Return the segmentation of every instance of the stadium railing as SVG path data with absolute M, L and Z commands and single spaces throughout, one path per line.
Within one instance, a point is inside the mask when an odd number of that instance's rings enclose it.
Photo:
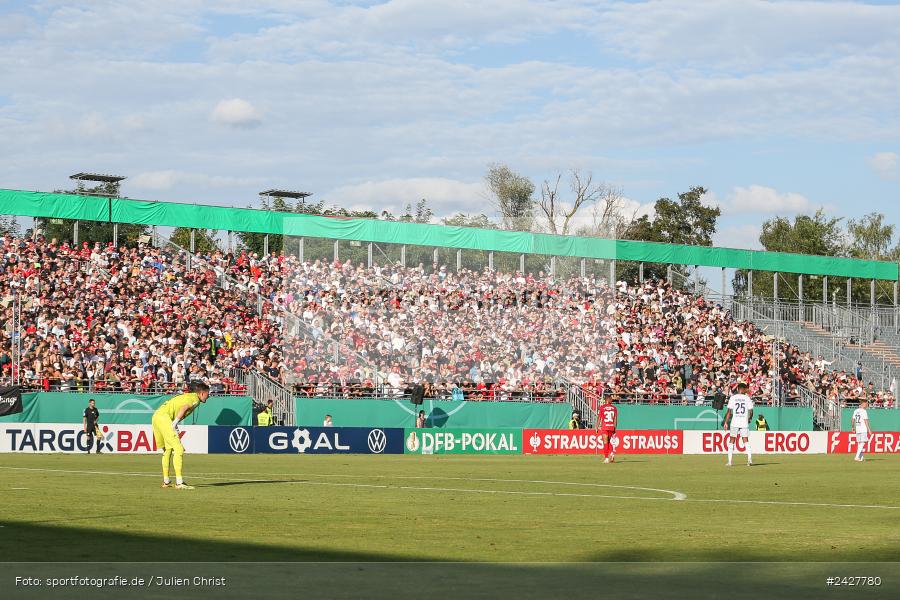
M 77 379 L 55 380 L 43 378 L 31 378 L 18 381 L 10 377 L 0 378 L 0 384 L 11 386 L 20 386 L 23 391 L 32 392 L 114 393 L 123 394 L 178 394 L 184 391 L 184 384 L 170 382 L 146 381 L 141 379 L 112 381 L 89 379 Z M 211 395 L 241 395 L 246 393 L 246 385 L 232 380 L 222 380 L 209 382 Z
M 412 400 L 412 389 L 407 387 L 395 388 L 387 384 L 372 386 L 356 381 L 349 381 L 344 383 L 336 382 L 296 384 L 292 387 L 296 396 L 310 398 L 381 399 L 392 400 Z M 478 389 L 475 385 L 461 387 L 464 401 L 500 401 L 542 403 L 562 403 L 566 401 L 563 391 L 557 388 L 519 388 L 510 390 L 496 388 Z M 437 400 L 454 400 L 452 390 L 440 388 L 424 394 L 424 399 Z

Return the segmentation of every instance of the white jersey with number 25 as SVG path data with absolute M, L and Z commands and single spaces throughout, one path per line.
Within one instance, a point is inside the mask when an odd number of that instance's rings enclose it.
M 749 414 L 753 407 L 753 403 L 751 398 L 744 394 L 736 394 L 730 397 L 727 407 L 731 412 L 730 428 L 749 428 Z

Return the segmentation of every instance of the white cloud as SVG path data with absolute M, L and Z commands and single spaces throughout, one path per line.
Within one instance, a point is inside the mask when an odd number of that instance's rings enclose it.
M 0 45 L 0 78 L 17 84 L 0 92 L 0 136 L 17 142 L 0 153 L 0 180 L 41 189 L 49 173 L 71 173 L 93 163 L 113 172 L 138 175 L 127 184 L 169 192 L 169 199 L 187 199 L 216 185 L 209 172 L 252 176 L 216 188 L 219 202 L 243 204 L 256 201 L 252 180 L 263 185 L 305 189 L 334 202 L 396 211 L 424 196 L 444 214 L 459 210 L 491 213 L 478 183 L 488 162 L 505 161 L 538 181 L 549 172 L 580 165 L 611 181 L 652 181 L 649 185 L 624 184 L 632 195 L 669 195 L 700 169 L 695 163 L 679 170 L 675 162 L 751 143 L 764 150 L 786 139 L 802 144 L 864 141 L 888 144 L 900 137 L 900 51 L 897 30 L 899 8 L 841 3 L 641 2 L 393 0 L 354 6 L 347 2 L 264 0 L 251 6 L 236 0 L 212 5 L 193 0 L 162 0 L 139 7 L 114 0 L 41 1 L 26 34 Z M 736 212 L 808 210 L 804 196 L 753 186 L 728 194 L 733 183 L 727 180 L 704 201 Z M 0 8 L 0 39 L 10 34 L 8 9 Z M 244 128 L 237 144 L 232 128 Z
M 803 195 L 791 192 L 783 193 L 769 187 L 758 185 L 751 185 L 747 187 L 735 187 L 727 202 L 725 213 L 757 213 L 781 215 L 786 214 L 798 214 L 812 209 L 812 203 Z
M 201 188 L 210 188 L 217 189 L 243 187 L 251 185 L 261 185 L 265 183 L 265 179 L 258 177 L 243 177 L 212 175 L 172 170 L 159 170 L 140 173 L 128 179 L 128 185 L 139 190 L 158 191 L 169 190 L 177 186 L 189 186 Z
M 666 0 L 645 2 L 615 2 L 598 19 L 594 26 L 603 43 L 623 54 L 641 61 L 696 66 L 712 66 L 738 69 L 781 69 L 790 64 L 810 64 L 821 60 L 868 51 L 886 44 L 894 46 L 900 37 L 900 6 L 875 6 L 852 2 L 810 2 L 806 1 L 752 2 L 737 0 L 698 3 L 694 0 Z
M 870 166 L 880 178 L 887 180 L 897 179 L 900 175 L 900 155 L 894 152 L 880 152 L 868 158 L 867 161 Z
M 357 184 L 339 187 L 323 195 L 326 203 L 359 210 L 386 210 L 395 214 L 401 214 L 407 204 L 413 205 L 424 197 L 437 217 L 447 216 L 459 212 L 492 214 L 493 209 L 488 203 L 483 182 L 473 183 L 443 178 L 409 178 L 377 181 L 368 181 Z
M 596 13 L 596 8 L 564 0 L 550 3 L 530 0 L 493 0 L 489 3 L 478 0 L 389 0 L 364 6 L 338 4 L 308 18 L 213 42 L 211 48 L 215 57 L 232 59 L 263 58 L 291 59 L 312 54 L 338 56 L 397 56 L 403 52 L 434 53 L 450 50 L 466 50 L 483 44 L 520 42 L 532 36 L 556 31 L 591 20 Z
M 214 122 L 234 127 L 247 128 L 251 128 L 260 125 L 262 121 L 262 117 L 259 111 L 248 101 L 238 98 L 220 101 L 215 107 L 211 114 L 211 118 Z
M 762 250 L 763 248 L 759 241 L 761 230 L 760 226 L 755 224 L 743 224 L 727 226 L 717 231 L 713 237 L 713 244 L 717 247 L 758 250 Z

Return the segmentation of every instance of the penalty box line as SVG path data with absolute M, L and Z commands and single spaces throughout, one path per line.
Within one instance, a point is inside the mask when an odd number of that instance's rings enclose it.
M 550 492 L 463 488 L 413 486 L 320 481 L 284 481 L 285 484 L 312 485 L 331 487 L 343 487 L 421 491 L 432 491 L 534 496 L 599 498 L 611 499 L 681 501 L 687 497 L 682 492 L 632 486 L 586 483 L 484 478 L 467 478 L 415 477 L 421 479 L 441 479 L 465 481 L 474 481 L 576 485 L 642 491 L 651 491 L 671 494 L 671 498 L 565 492 Z M 1 470 L 70 474 L 143 477 L 159 477 L 159 474 L 136 472 L 55 469 L 42 468 L 0 466 Z M 192 480 L 235 481 L 245 483 L 262 483 L 268 481 L 263 479 L 255 479 L 237 478 L 233 476 L 249 473 L 196 474 L 189 476 Z M 305 474 L 279 474 L 265 473 L 255 475 L 263 475 L 271 477 L 321 477 L 329 475 Z M 390 476 L 376 476 L 384 479 Z M 366 475 L 358 477 L 365 480 Z

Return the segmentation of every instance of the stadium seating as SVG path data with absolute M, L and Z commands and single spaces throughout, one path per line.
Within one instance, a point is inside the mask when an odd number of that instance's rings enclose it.
M 295 387 L 297 395 L 328 397 L 403 396 L 413 382 L 423 381 L 427 397 L 454 399 L 563 401 L 561 381 L 577 383 L 593 396 L 612 395 L 620 402 L 707 403 L 717 390 L 728 391 L 738 380 L 750 383 L 752 395 L 766 402 L 778 394 L 789 403 L 802 385 L 845 405 L 867 396 L 877 407 L 894 405 L 890 391 L 875 389 L 784 343 L 776 345 L 752 323 L 735 321 L 726 309 L 659 281 L 610 286 L 595 277 L 556 278 L 542 274 L 452 271 L 443 266 L 429 273 L 421 267 L 373 266 L 298 260 L 289 256 L 215 252 L 188 260 L 184 253 L 141 244 L 133 248 L 82 244 L 78 249 L 52 241 L 5 237 L 0 293 L 4 299 L 3 377 L 9 380 L 11 343 L 7 328 L 13 294 L 19 293 L 23 303 L 22 377 L 30 388 L 49 390 L 119 390 L 154 392 L 178 390 L 187 379 L 203 378 L 223 394 L 240 391 L 242 370 L 255 369 Z M 302 322 L 300 334 L 284 325 L 290 313 Z M 780 383 L 773 391 L 772 368 L 777 369 Z M 234 284 L 226 288 L 217 284 L 224 275 Z

